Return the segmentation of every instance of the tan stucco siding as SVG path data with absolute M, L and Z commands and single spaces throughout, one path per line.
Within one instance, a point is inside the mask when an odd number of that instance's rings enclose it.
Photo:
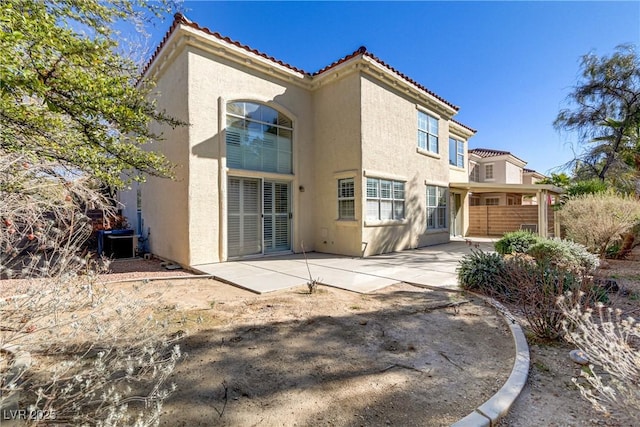
M 218 169 L 226 166 L 225 154 L 226 150 L 224 135 L 226 102 L 237 100 L 253 101 L 267 104 L 293 119 L 294 175 L 271 176 L 271 178 L 291 182 L 293 225 L 293 250 L 300 251 L 300 241 L 305 240 L 307 250 L 313 250 L 311 231 L 314 216 L 310 201 L 314 192 L 312 152 L 312 130 L 311 97 L 308 91 L 230 62 L 223 58 L 192 48 L 189 57 L 189 106 L 191 126 L 189 144 L 190 151 L 189 232 L 191 265 L 225 261 L 226 236 L 224 232 L 226 217 L 224 193 L 226 189 L 226 171 Z M 264 173 L 253 171 L 235 171 L 233 175 L 261 177 Z M 304 193 L 299 190 L 300 186 L 304 186 Z
M 361 187 L 362 183 L 361 172 L 360 96 L 361 92 L 359 78 L 356 72 L 327 83 L 313 93 L 314 134 L 315 178 L 316 183 L 314 203 L 316 223 L 314 229 L 315 251 L 357 256 L 361 255 L 361 226 L 362 222 Z M 338 221 L 338 210 L 337 191 L 338 179 L 355 178 L 355 221 Z
M 522 184 L 522 168 L 509 162 L 505 162 L 505 183 L 510 184 Z
M 362 168 L 366 176 L 405 181 L 405 221 L 365 221 L 362 238 L 366 245 L 365 255 L 369 255 L 439 243 L 448 240 L 448 231 L 432 232 L 426 230 L 426 184 L 448 187 L 449 178 L 448 151 L 448 120 L 427 109 L 423 110 L 433 116 L 439 118 L 439 155 L 425 155 L 417 150 L 417 122 L 418 108 L 423 108 L 410 99 L 390 88 L 381 84 L 367 76 L 361 78 L 362 92 Z M 362 185 L 362 202 L 366 207 L 366 177 Z
M 164 140 L 159 144 L 148 145 L 144 149 L 160 151 L 175 165 L 175 180 L 150 177 L 145 184 L 141 184 L 142 202 L 142 216 L 144 224 L 143 234 L 150 232 L 148 244 L 151 252 L 161 257 L 179 262 L 185 265 L 189 265 L 189 243 L 186 238 L 188 230 L 188 173 L 189 169 L 187 144 L 189 128 L 184 125 L 173 129 L 165 125 L 161 128 L 155 123 L 151 125 L 151 131 L 163 133 Z M 158 110 L 164 111 L 171 116 L 186 122 L 188 121 L 187 88 L 187 54 L 183 50 L 176 58 L 172 66 L 167 68 L 158 80 L 155 92 Z

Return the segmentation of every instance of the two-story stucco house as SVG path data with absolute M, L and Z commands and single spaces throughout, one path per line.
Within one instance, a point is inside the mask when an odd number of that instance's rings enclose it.
M 159 108 L 191 125 L 186 127 L 162 129 L 166 139 L 162 146 L 163 153 L 178 166 L 176 181 L 150 178 L 148 182 L 121 195 L 130 223 L 141 217 L 143 234 L 149 233 L 149 250 L 162 257 L 190 266 L 277 253 L 308 251 L 363 256 L 447 242 L 452 234 L 464 234 L 466 189 L 450 190 L 449 182 L 468 182 L 467 141 L 476 131 L 454 120 L 458 108 L 362 48 L 312 74 L 275 59 L 178 16 L 145 69 L 143 76 L 157 81 Z M 140 213 L 136 216 L 136 189 Z

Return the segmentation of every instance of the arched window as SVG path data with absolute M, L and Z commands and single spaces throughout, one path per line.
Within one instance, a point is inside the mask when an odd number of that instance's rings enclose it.
M 228 102 L 227 107 L 226 142 L 227 152 L 227 166 L 231 168 L 254 170 L 289 174 L 293 173 L 292 164 L 292 120 L 276 110 L 261 104 L 249 102 Z

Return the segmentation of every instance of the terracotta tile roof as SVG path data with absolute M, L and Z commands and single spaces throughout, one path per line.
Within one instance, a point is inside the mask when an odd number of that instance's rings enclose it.
M 145 66 L 142 71 L 143 76 L 147 71 L 162 49 L 173 32 L 179 24 L 182 24 L 203 32 L 225 42 L 232 44 L 249 52 L 262 57 L 292 70 L 301 74 L 310 75 L 307 72 L 275 58 L 232 39 L 224 36 L 205 27 L 202 27 L 188 19 L 182 13 L 176 13 L 174 16 L 174 21 L 162 40 Z
M 469 153 L 472 153 L 484 158 L 505 155 L 512 155 L 510 152 L 506 151 L 497 150 L 481 148 L 476 148 L 478 149 L 473 149 L 469 150 Z
M 474 134 L 477 133 L 477 130 L 474 129 L 455 120 L 451 119 L 451 121 L 464 128 L 474 133 Z
M 249 52 L 262 57 L 292 70 L 310 77 L 319 75 L 347 61 L 360 55 L 365 56 L 371 59 L 392 72 L 399 77 L 417 87 L 457 111 L 460 110 L 458 106 L 454 105 L 411 78 L 385 62 L 367 50 L 366 47 L 362 46 L 352 53 L 313 73 L 309 73 L 301 69 L 284 62 L 241 43 L 224 36 L 205 27 L 202 27 L 190 20 L 180 13 L 174 14 L 174 21 L 169 29 L 142 70 L 142 76 L 146 73 L 168 40 L 179 24 L 182 24 L 203 32 L 220 40 L 234 45 Z M 477 131 L 458 122 L 455 122 L 475 133 Z
M 457 111 L 459 110 L 459 107 L 453 104 L 436 94 L 390 65 L 368 51 L 365 46 L 362 46 L 352 53 L 313 73 L 312 76 L 317 76 L 347 61 L 360 55 L 365 56 L 373 60 L 385 68 L 386 68 L 398 76 L 434 97 Z
M 523 168 L 523 172 L 528 173 L 535 173 L 540 175 L 544 175 L 543 176 L 545 175 L 541 173 L 536 171 L 536 170 L 531 169 L 527 168 Z

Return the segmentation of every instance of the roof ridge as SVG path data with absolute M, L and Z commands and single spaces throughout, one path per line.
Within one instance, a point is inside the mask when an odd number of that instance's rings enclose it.
M 403 79 L 414 85 L 420 89 L 426 92 L 440 101 L 453 108 L 456 112 L 459 111 L 459 107 L 443 98 L 427 88 L 413 79 L 387 63 L 375 55 L 367 51 L 362 54 L 369 57 L 394 73 Z
M 212 36 L 220 40 L 234 45 L 249 52 L 262 57 L 299 73 L 309 75 L 309 73 L 274 57 L 255 49 L 253 49 L 249 46 L 213 31 L 206 27 L 203 27 L 190 20 L 184 15 L 178 12 L 174 16 L 174 20 L 171 26 L 157 47 L 146 65 L 143 67 L 142 74 L 145 74 L 164 46 L 173 32 L 179 24 L 183 24 Z
M 190 20 L 183 14 L 178 12 L 174 16 L 174 20 L 171 26 L 143 68 L 141 75 L 146 74 L 153 63 L 168 40 L 179 24 L 182 24 L 203 32 L 220 40 L 234 45 L 246 51 L 254 54 L 276 63 L 296 72 L 312 77 L 323 73 L 347 61 L 360 55 L 368 57 L 382 66 L 386 68 L 397 76 L 429 94 L 441 102 L 447 105 L 456 111 L 459 111 L 459 107 L 443 98 L 381 59 L 367 50 L 366 46 L 361 46 L 353 52 L 341 58 L 313 73 L 311 73 L 275 58 L 249 46 L 213 31 L 206 27 L 203 27 Z M 461 123 L 455 122 L 475 133 L 475 130 Z
M 367 53 L 367 48 L 364 46 L 360 46 L 357 50 L 345 56 L 338 59 L 330 64 L 323 67 L 317 71 L 311 74 L 311 76 L 316 76 L 323 73 L 328 70 L 337 66 L 359 55 Z
M 474 133 L 474 134 L 477 133 L 477 130 L 470 127 L 452 118 L 451 121 L 456 124 Z

